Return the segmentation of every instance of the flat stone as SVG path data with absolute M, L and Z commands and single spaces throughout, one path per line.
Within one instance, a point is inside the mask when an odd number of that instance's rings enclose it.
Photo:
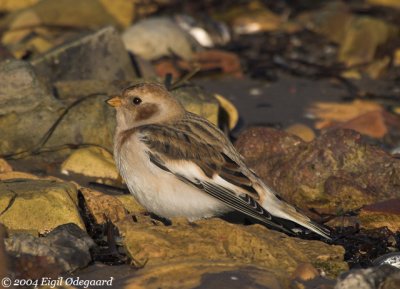
M 365 206 L 361 210 L 358 217 L 361 223 L 362 227 L 369 229 L 384 227 L 388 227 L 392 232 L 396 232 L 400 230 L 400 199 L 393 199 L 385 201 Z
M 77 205 L 77 191 L 75 186 L 70 183 L 45 180 L 12 179 L 0 182 L 0 222 L 4 224 L 10 231 L 26 231 L 37 234 L 47 232 L 62 224 L 73 223 L 85 230 L 85 226 L 81 218 Z
M 90 177 L 94 177 L 98 178 L 116 180 L 119 178 L 119 174 L 116 168 L 113 156 L 111 153 L 104 149 L 99 147 L 89 147 L 76 150 L 62 163 L 61 168 L 61 172 L 64 174 L 74 173 L 79 174 Z
M 218 261 L 183 261 L 178 263 L 176 262 L 154 266 L 147 266 L 143 269 L 138 271 L 130 276 L 117 281 L 115 286 L 122 285 L 127 289 L 141 288 L 156 289 L 160 288 L 167 289 L 179 288 L 182 289 L 218 289 L 223 288 L 240 289 L 244 288 L 249 289 L 277 289 L 288 288 L 288 283 L 276 277 L 274 270 L 269 269 L 249 264 L 241 264 Z
M 91 34 L 82 37 L 69 43 L 64 44 L 42 56 L 31 61 L 37 73 L 51 83 L 55 81 L 66 80 L 92 79 L 109 81 L 116 80 L 133 80 L 136 76 L 131 61 L 117 30 L 112 27 L 106 27 Z
M 0 11 L 13 11 L 28 7 L 38 2 L 40 0 L 0 0 Z
M 213 219 L 203 220 L 192 223 L 178 219 L 172 221 L 172 226 L 155 225 L 151 223 L 140 224 L 142 222 L 135 223 L 131 220 L 125 219 L 117 225 L 123 237 L 125 246 L 136 265 L 157 266 L 155 265 L 176 263 L 197 261 L 218 262 L 222 261 L 234 264 L 259 266 L 280 272 L 281 276 L 294 272 L 300 263 L 311 263 L 317 268 L 321 268 L 330 276 L 335 276 L 340 272 L 347 269 L 347 265 L 343 260 L 344 249 L 339 246 L 331 246 L 319 241 L 311 241 L 288 237 L 284 234 L 270 230 L 260 225 L 245 226 L 228 223 L 220 219 Z

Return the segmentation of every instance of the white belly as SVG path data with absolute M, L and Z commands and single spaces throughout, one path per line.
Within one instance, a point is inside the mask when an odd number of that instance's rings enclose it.
M 132 136 L 121 149 L 123 157 L 116 151 L 114 152 L 118 168 L 130 191 L 141 205 L 149 211 L 166 218 L 177 217 L 186 217 L 190 220 L 211 217 L 231 210 L 217 200 L 198 189 L 187 184 L 179 180 L 172 174 L 163 170 L 151 163 L 147 154 L 145 145 L 140 142 Z

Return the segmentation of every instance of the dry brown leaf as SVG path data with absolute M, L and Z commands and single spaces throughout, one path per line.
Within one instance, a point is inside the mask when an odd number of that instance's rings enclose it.
M 308 110 L 308 114 L 317 119 L 316 128 L 320 129 L 328 127 L 335 123 L 340 123 L 349 121 L 355 118 L 368 112 L 375 111 L 382 111 L 383 109 L 380 105 L 374 102 L 361 100 L 356 100 L 351 103 L 320 102 L 314 103 Z

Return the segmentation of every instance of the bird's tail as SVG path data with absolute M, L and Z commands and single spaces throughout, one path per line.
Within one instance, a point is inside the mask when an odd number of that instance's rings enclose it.
M 323 226 L 318 224 L 302 213 L 294 207 L 283 201 L 278 199 L 275 192 L 268 188 L 269 192 L 273 194 L 272 196 L 265 201 L 262 205 L 269 213 L 276 217 L 293 222 L 321 236 L 328 240 L 331 240 L 330 233 L 329 229 Z M 292 231 L 297 235 L 295 228 L 286 228 Z

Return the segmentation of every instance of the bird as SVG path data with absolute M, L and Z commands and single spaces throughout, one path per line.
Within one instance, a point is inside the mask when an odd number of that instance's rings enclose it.
M 116 110 L 116 126 L 114 140 L 114 158 L 117 167 L 130 192 L 146 210 L 158 216 L 168 219 L 175 217 L 186 217 L 189 221 L 220 216 L 232 211 L 237 211 L 264 224 L 268 227 L 296 236 L 305 233 L 313 232 L 326 240 L 330 240 L 330 231 L 324 226 L 318 224 L 294 207 L 286 202 L 269 186 L 262 181 L 253 170 L 246 165 L 244 158 L 240 155 L 226 135 L 216 126 L 204 118 L 186 110 L 176 97 L 161 84 L 153 82 L 143 82 L 123 89 L 121 94 L 110 97 L 106 102 Z

